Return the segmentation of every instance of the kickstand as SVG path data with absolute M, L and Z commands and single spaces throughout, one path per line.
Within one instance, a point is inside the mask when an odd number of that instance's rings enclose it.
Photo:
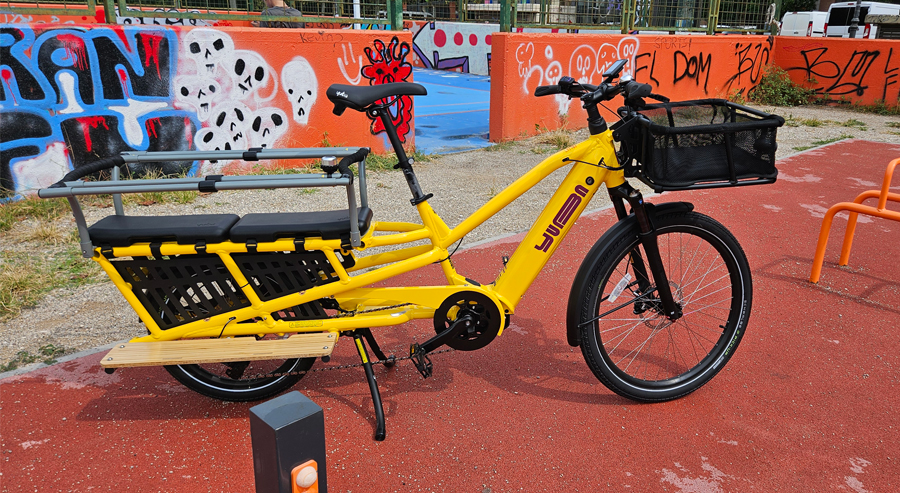
M 384 362 L 383 364 L 386 368 L 390 368 L 394 366 L 396 362 L 396 357 L 393 355 L 387 356 L 382 352 L 371 331 L 370 328 L 362 328 L 357 330 L 365 339 L 373 353 L 379 360 Z
M 363 340 L 372 337 L 370 331 L 367 338 L 364 332 L 358 330 L 353 332 L 353 337 L 363 364 L 367 381 L 369 385 L 376 417 L 376 427 L 374 437 L 375 441 L 382 441 L 386 438 L 385 422 L 385 418 L 381 399 L 375 376 Z M 379 358 L 383 359 L 383 355 L 377 345 L 373 345 L 373 350 L 376 354 L 381 353 Z M 374 343 L 374 337 L 370 340 Z

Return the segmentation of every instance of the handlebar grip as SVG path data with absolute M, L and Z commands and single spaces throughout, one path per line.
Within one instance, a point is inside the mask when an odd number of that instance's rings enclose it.
M 661 102 L 666 103 L 670 102 L 670 98 L 660 95 L 651 93 L 647 96 L 657 101 Z
M 623 92 L 625 99 L 638 98 L 646 97 L 650 95 L 652 90 L 652 85 L 631 81 L 624 85 Z
M 354 153 L 341 159 L 341 160 L 338 164 L 338 169 L 343 176 L 349 176 L 352 184 L 353 175 L 349 165 L 355 162 L 360 162 L 366 158 L 370 152 L 370 148 L 361 148 Z
M 535 89 L 534 96 L 538 97 L 543 96 L 557 94 L 561 94 L 561 89 L 559 85 L 552 85 L 548 86 L 539 86 Z
M 125 164 L 125 159 L 121 156 L 115 156 L 108 158 L 104 158 L 94 162 L 74 169 L 68 173 L 60 180 L 48 188 L 59 188 L 63 187 L 65 182 L 73 181 L 102 170 L 108 169 Z

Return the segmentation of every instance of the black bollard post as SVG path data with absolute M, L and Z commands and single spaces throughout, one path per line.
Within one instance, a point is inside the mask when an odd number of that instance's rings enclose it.
M 250 424 L 256 491 L 258 493 L 289 493 L 306 489 L 295 490 L 292 481 L 292 470 L 304 463 L 315 461 L 317 472 L 316 484 L 320 493 L 327 493 L 325 440 L 324 433 L 324 416 L 322 408 L 299 392 L 293 391 L 256 406 L 250 408 Z

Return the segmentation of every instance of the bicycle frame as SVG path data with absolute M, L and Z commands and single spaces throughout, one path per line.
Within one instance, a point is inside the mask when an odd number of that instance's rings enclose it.
M 208 245 L 205 252 L 218 255 L 249 301 L 248 306 L 163 330 L 156 323 L 99 247 L 94 250 L 93 259 L 98 262 L 151 332 L 130 342 L 166 341 L 179 339 L 330 331 L 339 332 L 360 328 L 398 325 L 414 319 L 428 319 L 448 296 L 460 291 L 478 291 L 493 300 L 501 314 L 512 315 L 517 304 L 602 184 L 611 189 L 625 183 L 623 171 L 603 168 L 603 163 L 617 163 L 611 131 L 607 130 L 547 158 L 494 197 L 454 228 L 450 229 L 425 200 L 415 204 L 423 224 L 374 221 L 362 239 L 361 252 L 369 248 L 404 245 L 423 240 L 430 243 L 357 258 L 354 267 L 344 269 L 335 252 L 349 253 L 340 240 L 304 239 L 304 249 L 323 251 L 340 280 L 263 302 L 254 291 L 231 255 L 248 252 L 247 244 L 227 241 Z M 488 285 L 479 285 L 457 273 L 448 257 L 451 246 L 556 170 L 570 164 L 572 168 L 495 281 Z M 283 321 L 274 319 L 270 314 L 305 303 L 331 297 L 346 311 L 383 308 L 376 313 L 359 313 L 351 317 Z M 448 285 L 405 287 L 371 288 L 367 286 L 425 266 L 439 262 Z M 141 243 L 112 249 L 113 257 L 133 257 L 152 256 L 150 244 Z M 288 252 L 297 249 L 292 238 L 257 244 L 255 252 Z M 157 253 L 164 256 L 197 254 L 195 246 L 166 242 L 159 245 Z M 254 320 L 248 324 L 230 322 Z

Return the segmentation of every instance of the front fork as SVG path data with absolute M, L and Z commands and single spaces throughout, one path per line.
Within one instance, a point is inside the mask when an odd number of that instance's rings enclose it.
M 666 317 L 672 322 L 682 316 L 682 308 L 674 299 L 660 255 L 657 239 L 658 235 L 649 214 L 641 193 L 626 182 L 621 185 L 607 189 L 617 214 L 619 220 L 625 219 L 628 215 L 625 205 L 626 200 L 631 208 L 637 220 L 640 230 L 639 237 L 652 277 L 656 284 L 656 289 Z M 630 257 L 631 264 L 637 278 L 638 285 L 641 293 L 646 293 L 650 288 L 650 278 L 647 274 L 647 270 L 640 252 L 635 248 Z

